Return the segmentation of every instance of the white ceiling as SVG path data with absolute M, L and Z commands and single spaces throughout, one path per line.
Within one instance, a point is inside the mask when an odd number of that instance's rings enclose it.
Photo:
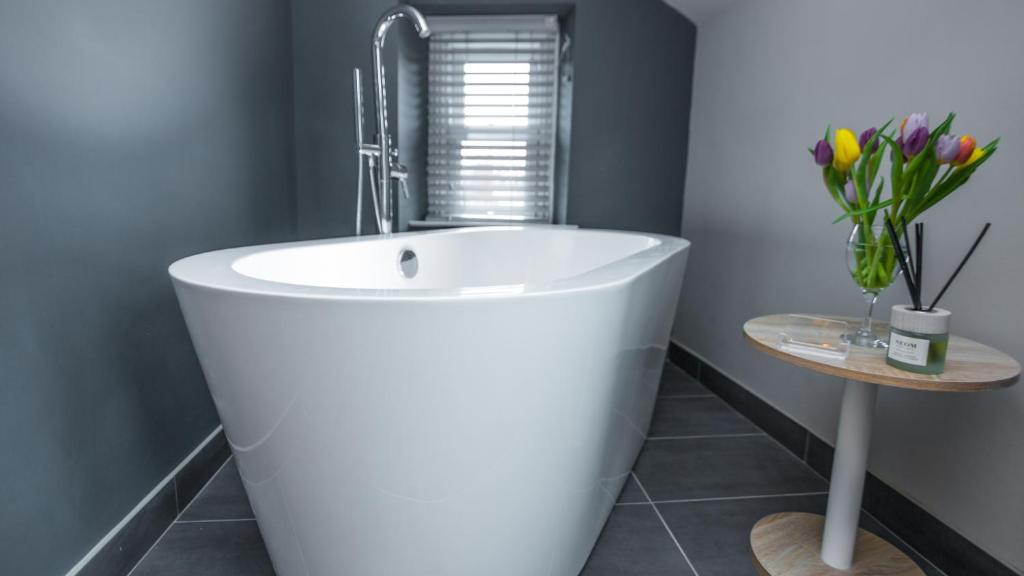
M 663 0 L 669 5 L 686 16 L 699 27 L 707 22 L 740 0 Z

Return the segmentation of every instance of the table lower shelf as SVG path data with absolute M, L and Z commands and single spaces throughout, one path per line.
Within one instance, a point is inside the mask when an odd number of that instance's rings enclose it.
M 923 576 L 923 572 L 911 559 L 898 549 L 878 536 L 862 529 L 858 530 L 853 565 L 847 570 L 839 570 L 828 565 L 821 558 L 821 541 L 826 517 L 820 515 L 796 512 L 784 512 L 767 516 L 758 521 L 751 532 L 750 538 L 755 567 L 761 576 Z

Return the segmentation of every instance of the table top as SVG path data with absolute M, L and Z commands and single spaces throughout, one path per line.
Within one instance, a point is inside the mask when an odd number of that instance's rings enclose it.
M 958 392 L 981 391 L 1009 387 L 1019 379 L 1021 365 L 1013 358 L 993 348 L 965 338 L 950 335 L 945 371 L 937 375 L 919 374 L 894 368 L 885 362 L 885 349 L 873 349 L 851 346 L 848 357 L 844 360 L 802 355 L 779 349 L 781 331 L 799 338 L 838 338 L 840 330 L 833 327 L 826 328 L 793 322 L 792 315 L 780 314 L 755 318 L 745 323 L 743 329 L 747 341 L 759 350 L 784 361 L 822 373 L 864 382 L 897 387 L 933 391 Z M 848 322 L 851 327 L 859 326 L 860 320 L 846 317 L 820 315 L 816 317 Z M 876 333 L 883 334 L 888 332 L 888 324 L 879 322 L 874 324 Z

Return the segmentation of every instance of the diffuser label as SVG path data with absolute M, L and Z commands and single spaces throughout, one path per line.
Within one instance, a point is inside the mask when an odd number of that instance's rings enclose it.
M 925 367 L 927 365 L 928 353 L 930 342 L 926 339 L 921 339 L 899 334 L 895 332 L 890 332 L 890 338 L 888 350 L 888 357 L 893 360 L 906 364 Z

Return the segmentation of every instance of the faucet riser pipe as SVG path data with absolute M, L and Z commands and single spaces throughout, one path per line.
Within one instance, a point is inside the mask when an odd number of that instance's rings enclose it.
M 375 94 L 378 132 L 377 141 L 381 151 L 380 162 L 377 168 L 378 179 L 377 184 L 380 208 L 379 223 L 380 232 L 385 234 L 392 233 L 392 225 L 390 151 L 391 142 L 388 136 L 387 109 L 385 79 L 385 72 L 382 61 L 383 41 L 391 21 L 388 21 L 383 27 L 379 27 L 373 43 L 373 63 L 375 82 Z
M 377 193 L 374 198 L 379 198 L 379 215 L 378 219 L 380 232 L 389 235 L 393 230 L 394 204 L 392 181 L 392 162 L 397 162 L 392 156 L 392 144 L 388 128 L 385 71 L 383 63 L 383 46 L 388 32 L 392 24 L 399 19 L 404 18 L 409 20 L 421 38 L 429 37 L 430 31 L 425 19 L 419 11 L 409 5 L 398 5 L 383 13 L 375 28 L 372 44 L 372 61 L 374 73 L 377 126 L 377 143 L 379 147 L 379 160 L 377 168 Z M 399 174 L 404 178 L 404 170 L 400 170 Z

